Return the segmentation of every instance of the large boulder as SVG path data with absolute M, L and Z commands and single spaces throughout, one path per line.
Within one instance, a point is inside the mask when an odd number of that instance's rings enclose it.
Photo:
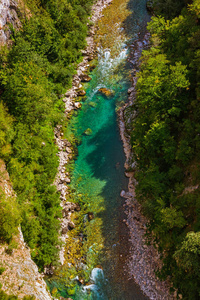
M 84 132 L 84 134 L 88 136 L 91 135 L 92 135 L 92 129 L 91 128 L 87 128 Z
M 69 221 L 68 226 L 69 230 L 71 230 L 75 228 L 75 224 L 71 221 Z
M 82 107 L 82 104 L 79 102 L 75 102 L 74 105 L 75 108 L 78 109 Z
M 78 92 L 77 90 L 77 95 L 80 96 L 85 96 L 86 94 L 85 90 L 79 90 Z
M 100 88 L 98 91 L 102 94 L 108 98 L 112 97 L 114 95 L 114 91 L 111 90 L 106 88 Z

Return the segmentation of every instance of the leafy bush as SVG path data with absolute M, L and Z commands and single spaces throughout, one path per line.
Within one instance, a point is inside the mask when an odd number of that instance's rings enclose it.
M 5 268 L 4 267 L 0 267 L 0 275 L 2 275 L 5 270 Z
M 15 234 L 18 232 L 17 229 L 20 223 L 20 217 L 19 208 L 15 197 L 6 197 L 4 193 L 0 190 L 0 239 L 4 241 L 9 242 L 12 238 L 13 234 Z
M 186 3 L 186 1 L 184 0 L 175 0 L 177 1 L 169 0 L 153 0 L 153 6 L 156 13 L 158 15 L 162 14 L 163 15 L 168 19 L 174 18 L 175 17 L 179 15 L 181 11 L 184 7 Z
M 0 299 L 3 300 L 19 300 L 19 298 L 17 296 L 11 295 L 6 294 L 4 291 L 0 290 Z M 35 298 L 35 296 L 25 296 L 24 295 L 23 300 L 34 300 Z
M 14 131 L 12 127 L 13 121 L 13 119 L 9 114 L 7 110 L 2 102 L 0 102 L 0 157 L 6 159 L 11 153 L 11 147 L 10 143 L 14 133 Z

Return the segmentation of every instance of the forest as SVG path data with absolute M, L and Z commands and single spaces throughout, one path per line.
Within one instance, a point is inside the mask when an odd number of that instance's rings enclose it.
M 148 26 L 151 36 L 151 41 L 149 49 L 143 52 L 141 62 L 137 85 L 137 96 L 133 108 L 135 116 L 132 126 L 131 142 L 136 163 L 135 174 L 137 180 L 136 195 L 142 205 L 142 209 L 149 221 L 147 239 L 153 238 L 154 244 L 162 254 L 163 264 L 162 270 L 156 270 L 161 279 L 170 278 L 174 286 L 183 297 L 183 299 L 200 299 L 200 189 L 199 185 L 200 175 L 200 70 L 200 0 L 188 1 L 170 1 L 153 1 L 154 16 Z
M 0 241 L 12 243 L 12 237 L 20 222 L 25 241 L 31 249 L 32 257 L 42 271 L 45 265 L 56 264 L 59 250 L 59 235 L 61 211 L 59 194 L 53 184 L 58 166 L 57 148 L 54 141 L 54 128 L 56 124 L 63 124 L 65 120 L 63 103 L 60 97 L 71 85 L 72 77 L 75 72 L 77 63 L 83 59 L 81 51 L 86 45 L 85 38 L 87 34 L 87 23 L 90 12 L 92 1 L 78 0 L 73 1 L 63 0 L 56 1 L 50 0 L 42 1 L 26 0 L 24 12 L 21 17 L 22 27 L 20 31 L 11 27 L 12 33 L 12 47 L 1 47 L 0 54 L 0 91 L 1 95 L 0 110 L 0 158 L 5 161 L 17 199 L 13 198 L 6 202 L 4 192 L 0 192 Z

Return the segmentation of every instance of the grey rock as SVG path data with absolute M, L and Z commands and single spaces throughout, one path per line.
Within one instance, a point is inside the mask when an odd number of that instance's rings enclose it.
M 71 221 L 69 221 L 68 226 L 69 230 L 71 230 L 75 228 L 75 224 Z
M 132 87 L 128 89 L 128 94 L 130 94 L 135 91 L 135 87 Z

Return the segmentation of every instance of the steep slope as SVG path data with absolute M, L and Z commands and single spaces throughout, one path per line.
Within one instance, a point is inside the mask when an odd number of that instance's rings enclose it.
M 35 296 L 35 299 L 42 300 L 48 300 L 52 299 L 49 293 L 46 288 L 46 284 L 43 279 L 42 275 L 39 273 L 38 268 L 35 263 L 31 260 L 30 250 L 24 241 L 22 233 L 19 226 L 15 235 L 9 243 L 1 241 L 0 246 L 0 266 L 1 270 L 0 274 L 0 281 L 2 290 L 6 292 L 9 295 L 17 295 L 20 299 L 25 296 Z M 2 194 L 3 192 L 7 201 L 11 201 L 11 196 L 14 202 L 16 200 L 16 196 L 15 196 L 10 183 L 9 176 L 6 170 L 5 165 L 2 160 L 0 162 L 1 166 L 0 170 L 1 174 L 0 178 L 1 196 L 0 204 L 2 200 Z

